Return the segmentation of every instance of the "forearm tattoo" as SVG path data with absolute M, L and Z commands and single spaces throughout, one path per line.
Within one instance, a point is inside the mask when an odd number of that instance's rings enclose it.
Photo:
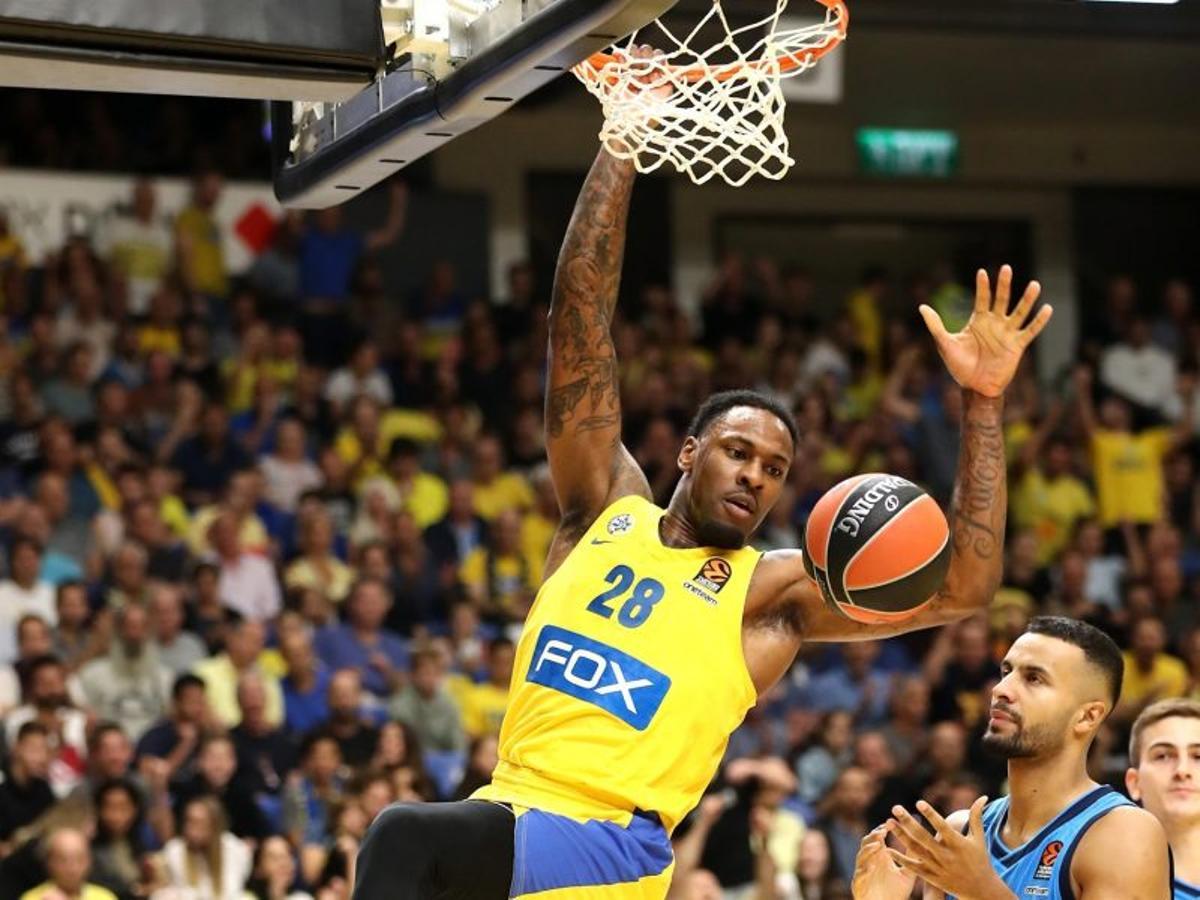
M 965 419 L 961 450 L 964 459 L 960 465 L 953 507 L 953 521 L 955 553 L 971 552 L 980 559 L 991 559 L 999 550 L 1002 543 L 1006 514 L 1006 463 L 1002 423 L 999 418 L 977 408 Z
M 585 182 L 560 253 L 553 291 L 550 317 L 552 386 L 546 398 L 546 429 L 551 438 L 561 437 L 569 426 L 576 434 L 618 426 L 620 419 L 617 361 L 611 333 L 611 323 L 618 293 L 626 236 L 626 223 L 634 175 L 633 166 L 602 153 Z
M 953 550 L 947 589 L 960 600 L 988 603 L 1002 573 L 1002 554 L 1007 505 L 1006 467 L 1001 400 L 987 398 L 967 392 L 965 396 L 960 461 L 952 506 L 951 523 Z

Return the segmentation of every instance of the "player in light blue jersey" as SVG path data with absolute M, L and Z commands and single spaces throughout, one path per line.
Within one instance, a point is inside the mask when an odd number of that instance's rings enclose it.
M 1105 634 L 1085 623 L 1058 617 L 1036 618 L 1004 657 L 1001 680 L 993 690 L 984 748 L 1007 758 L 1010 796 L 987 804 L 985 797 L 946 820 L 923 800 L 916 807 L 932 827 L 932 834 L 908 811 L 896 806 L 890 819 L 863 839 L 854 880 L 855 900 L 907 900 L 918 878 L 925 883 L 925 897 L 970 900 L 1171 900 L 1171 868 L 1166 836 L 1157 820 L 1111 788 L 1097 784 L 1087 774 L 1086 759 L 1093 737 L 1120 697 L 1123 666 L 1119 649 Z
M 1144 709 L 1133 725 L 1130 743 L 1130 767 L 1126 774 L 1126 785 L 1131 797 L 1138 801 L 1161 822 L 1166 831 L 1173 856 L 1175 900 L 1200 900 L 1200 701 L 1179 698 L 1159 701 Z

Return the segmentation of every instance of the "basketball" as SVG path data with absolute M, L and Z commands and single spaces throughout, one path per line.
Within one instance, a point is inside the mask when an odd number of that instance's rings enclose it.
M 817 582 L 828 605 L 847 617 L 866 624 L 901 622 L 923 609 L 943 581 L 949 565 L 950 547 L 948 521 L 938 504 L 923 489 L 901 477 L 884 474 L 863 474 L 840 482 L 820 499 L 808 519 L 803 542 L 805 571 Z

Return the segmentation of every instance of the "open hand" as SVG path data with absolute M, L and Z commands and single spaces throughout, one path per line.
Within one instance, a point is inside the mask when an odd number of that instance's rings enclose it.
M 1009 314 L 1012 268 L 1006 265 L 1000 269 L 994 294 L 987 271 L 980 269 L 977 274 L 974 311 L 963 330 L 954 334 L 947 331 L 938 313 L 927 305 L 922 305 L 919 310 L 951 375 L 960 386 L 988 397 L 1000 397 L 1013 378 L 1025 350 L 1050 320 L 1053 310 L 1049 305 L 1044 305 L 1026 328 L 1022 326 L 1040 295 L 1041 289 L 1039 282 L 1031 281 L 1016 305 Z

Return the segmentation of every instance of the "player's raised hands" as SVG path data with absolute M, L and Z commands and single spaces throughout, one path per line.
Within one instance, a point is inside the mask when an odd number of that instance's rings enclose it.
M 1044 304 L 1028 325 L 1024 325 L 1041 292 L 1041 285 L 1035 281 L 1030 282 L 1020 299 L 1010 311 L 1012 268 L 1006 265 L 1001 268 L 993 291 L 987 271 L 980 269 L 977 274 L 974 311 L 963 330 L 957 333 L 947 331 L 938 313 L 927 305 L 922 305 L 919 310 L 951 375 L 962 387 L 990 397 L 1001 396 L 1013 378 L 1025 350 L 1050 320 L 1053 308 Z
M 964 834 L 953 827 L 927 802 L 918 800 L 917 809 L 935 830 L 933 835 L 902 806 L 893 807 L 893 817 L 884 826 L 904 842 L 905 850 L 887 849 L 887 853 L 895 863 L 930 886 L 945 893 L 974 900 L 1012 898 L 1012 894 L 992 868 L 985 840 L 981 815 L 988 798 L 980 797 L 970 808 L 968 833 Z

